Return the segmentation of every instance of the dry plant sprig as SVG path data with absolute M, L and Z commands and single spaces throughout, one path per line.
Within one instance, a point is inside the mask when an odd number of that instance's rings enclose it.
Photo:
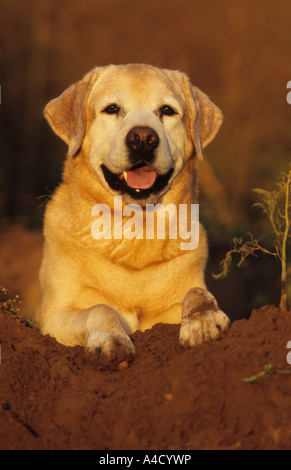
M 20 315 L 20 310 L 19 306 L 21 306 L 22 302 L 20 299 L 18 294 L 14 295 L 11 291 L 11 290 L 6 288 L 1 285 L 0 286 L 0 292 L 4 298 L 3 300 L 0 300 L 0 308 L 3 312 L 8 311 L 14 315 L 25 324 L 25 325 L 35 329 L 39 329 L 36 321 L 32 319 L 23 318 L 21 314 Z
M 273 364 L 265 364 L 262 371 L 247 378 L 244 378 L 243 381 L 249 383 L 255 383 L 259 378 L 264 376 L 269 377 L 270 377 L 276 373 L 279 374 L 287 375 L 291 375 L 291 371 L 290 369 L 282 370 L 274 369 L 272 365 Z
M 15 304 L 21 304 L 21 302 L 19 299 L 19 295 L 17 294 L 14 296 L 10 290 L 0 285 L 0 292 L 2 292 L 6 299 L 0 302 L 0 307 L 2 310 L 6 310 L 10 312 L 15 315 L 18 315 L 19 311 L 19 308 L 15 306 L 17 305 Z
M 220 263 L 221 268 L 221 272 L 217 274 L 213 274 L 213 279 L 222 279 L 226 277 L 229 273 L 231 266 L 233 255 L 239 255 L 240 259 L 236 266 L 240 267 L 242 265 L 246 258 L 250 255 L 258 257 L 257 250 L 277 257 L 277 252 L 272 252 L 263 247 L 260 243 L 263 237 L 258 239 L 254 237 L 252 233 L 248 233 L 249 239 L 250 240 L 244 241 L 242 237 L 235 237 L 233 240 L 234 247 L 226 253 L 225 257 Z
M 255 207 L 259 207 L 266 216 L 271 228 L 271 234 L 273 238 L 273 243 L 274 251 L 271 251 L 264 247 L 261 242 L 268 235 L 266 234 L 257 239 L 252 233 L 248 233 L 249 239 L 245 242 L 240 238 L 233 238 L 234 248 L 227 252 L 225 258 L 220 262 L 221 272 L 212 276 L 216 279 L 221 279 L 226 277 L 229 272 L 233 255 L 239 255 L 240 259 L 237 266 L 241 266 L 248 255 L 257 256 L 257 252 L 265 253 L 273 256 L 279 260 L 281 264 L 281 288 L 280 309 L 286 311 L 287 309 L 287 278 L 291 271 L 291 269 L 287 270 L 287 246 L 291 236 L 290 232 L 291 218 L 291 170 L 287 173 L 281 172 L 277 180 L 275 190 L 269 191 L 259 188 L 253 190 L 259 196 L 259 201 L 254 204 Z

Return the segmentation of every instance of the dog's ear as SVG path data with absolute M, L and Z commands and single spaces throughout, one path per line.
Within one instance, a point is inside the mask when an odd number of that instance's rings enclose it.
M 192 93 L 194 98 L 194 102 L 196 110 L 196 115 L 195 120 L 193 124 L 194 140 L 200 144 L 200 148 L 198 154 L 198 155 L 202 161 L 202 150 L 213 140 L 217 133 L 223 121 L 223 116 L 222 112 L 209 98 L 209 97 L 196 87 L 192 86 Z
M 196 87 L 192 86 L 188 78 L 184 75 L 183 80 L 184 90 L 186 93 L 190 114 L 190 131 L 198 158 L 202 161 L 203 159 L 203 155 L 202 150 L 213 140 L 221 125 L 223 120 L 223 116 L 222 112 L 209 98 L 206 94 Z
M 76 157 L 82 145 L 85 132 L 86 124 L 86 120 L 85 111 L 87 98 L 93 82 L 95 81 L 98 70 L 96 68 L 89 72 L 79 81 L 75 83 L 68 88 L 59 96 L 48 103 L 44 110 L 44 115 L 54 132 L 68 144 L 68 156 Z

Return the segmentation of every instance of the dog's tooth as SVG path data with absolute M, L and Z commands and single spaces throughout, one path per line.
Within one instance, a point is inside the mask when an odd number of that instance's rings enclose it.
M 123 171 L 123 176 L 126 183 L 127 181 L 127 172 L 125 171 Z

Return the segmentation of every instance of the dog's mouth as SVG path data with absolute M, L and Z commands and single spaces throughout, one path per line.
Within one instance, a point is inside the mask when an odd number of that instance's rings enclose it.
M 106 181 L 112 189 L 120 192 L 129 194 L 133 199 L 145 199 L 152 194 L 157 194 L 163 190 L 167 186 L 174 170 L 172 167 L 166 174 L 162 175 L 158 174 L 149 164 L 142 161 L 119 174 L 115 174 L 108 169 L 103 163 L 101 167 Z

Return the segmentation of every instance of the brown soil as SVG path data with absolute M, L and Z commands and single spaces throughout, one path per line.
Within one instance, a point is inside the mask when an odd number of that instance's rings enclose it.
M 215 342 L 207 343 L 186 351 L 178 343 L 178 326 L 159 324 L 143 333 L 137 331 L 133 336 L 137 352 L 135 360 L 128 369 L 118 371 L 102 368 L 93 354 L 87 354 L 82 347 L 68 348 L 26 326 L 11 313 L 0 311 L 1 362 L 0 369 L 0 440 L 2 449 L 97 449 L 101 450 L 230 449 L 291 449 L 291 413 L 290 400 L 291 376 L 278 372 L 288 369 L 286 344 L 291 338 L 291 314 L 282 314 L 274 305 L 253 311 L 250 319 L 235 321 L 228 332 Z M 260 377 L 252 384 L 242 380 L 260 372 L 267 363 L 272 364 L 274 375 Z

